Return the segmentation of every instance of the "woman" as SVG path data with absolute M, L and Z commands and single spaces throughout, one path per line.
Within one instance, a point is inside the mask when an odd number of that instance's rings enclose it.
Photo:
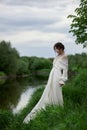
M 54 58 L 53 62 L 53 66 L 51 71 L 49 75 L 48 81 L 43 93 L 40 99 L 33 109 L 32 110 L 25 118 L 23 122 L 26 123 L 27 123 L 32 119 L 34 118 L 37 112 L 38 111 L 42 108 L 45 109 L 45 106 L 49 104 L 56 105 L 54 104 L 58 105 L 63 106 L 63 101 L 62 90 L 62 86 L 66 83 L 64 82 L 68 79 L 67 75 L 68 69 L 68 60 L 67 56 L 64 51 L 64 47 L 65 48 L 63 44 L 59 42 L 54 45 L 54 50 L 58 55 Z

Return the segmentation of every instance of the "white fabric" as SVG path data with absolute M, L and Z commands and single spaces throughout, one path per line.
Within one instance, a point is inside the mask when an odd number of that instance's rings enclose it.
M 32 119 L 34 118 L 36 114 L 41 108 L 45 109 L 45 106 L 48 104 L 56 105 L 55 104 L 63 106 L 63 99 L 62 92 L 62 88 L 60 84 L 65 84 L 65 81 L 69 78 L 67 77 L 68 67 L 68 59 L 66 55 L 64 53 L 63 55 L 59 55 L 54 58 L 53 62 L 53 66 L 51 71 L 49 75 L 48 81 L 43 93 L 40 99 L 33 109 L 32 110 L 25 118 L 23 122 L 23 123 L 27 123 Z M 63 73 L 61 72 L 62 70 L 63 72 Z

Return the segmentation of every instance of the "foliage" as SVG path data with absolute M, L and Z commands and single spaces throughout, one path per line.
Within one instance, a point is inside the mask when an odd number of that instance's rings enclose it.
M 64 106 L 63 108 L 58 106 L 59 105 L 51 106 L 53 105 L 48 105 L 44 111 L 43 109 L 39 112 L 38 112 L 34 120 L 32 120 L 27 124 L 23 124 L 23 120 L 26 115 L 28 114 L 38 101 L 41 96 L 42 93 L 44 89 L 44 87 L 43 87 L 39 89 L 33 94 L 29 104 L 19 113 L 21 114 L 14 115 L 14 117 L 10 115 L 6 116 L 7 114 L 3 113 L 5 114 L 2 113 L 3 117 L 2 115 L 3 121 L 3 125 L 1 125 L 1 129 L 2 128 L 6 130 L 43 130 L 86 130 L 87 126 L 87 86 L 86 88 L 87 84 L 86 80 L 87 74 L 87 69 L 80 69 L 78 75 L 74 77 L 72 81 L 70 80 L 63 88 L 64 102 Z M 5 121 L 6 119 L 6 123 Z
M 17 63 L 17 73 L 16 74 L 18 75 L 29 74 L 29 68 L 28 70 L 29 63 L 28 59 L 23 58 L 25 57 L 20 57 L 20 58 Z
M 50 69 L 39 69 L 41 70 L 37 70 L 37 74 L 36 75 L 37 77 L 47 79 L 49 75 L 50 71 Z
M 19 57 L 19 55 L 16 49 L 11 47 L 11 46 L 10 42 L 1 41 L 0 44 L 0 71 L 2 71 L 7 74 L 15 74 L 17 67 L 17 60 Z
M 0 71 L 0 85 L 5 83 L 5 79 L 6 75 L 5 73 Z
M 29 57 L 29 68 L 30 72 L 34 75 L 39 75 L 38 71 L 39 72 L 40 71 L 44 71 L 48 69 L 48 74 L 50 69 L 51 69 L 52 65 L 52 61 L 50 59 L 42 58 L 35 57 L 31 57 L 30 59 Z M 43 74 L 42 75 L 43 77 Z M 40 74 L 40 76 L 41 76 L 41 75 Z
M 76 43 L 79 44 L 83 44 L 83 47 L 87 47 L 87 0 L 80 0 L 80 4 L 78 8 L 75 9 L 75 11 L 76 15 L 69 15 L 68 18 L 73 18 L 71 25 L 71 29 L 70 32 L 72 32 L 75 37 L 76 35 Z
M 73 77 L 78 74 L 78 72 L 82 67 L 83 69 L 87 68 L 87 59 L 86 61 L 87 57 L 87 54 L 86 53 L 82 53 L 82 54 L 68 55 L 69 65 L 69 78 Z
M 46 71 L 48 76 L 50 70 L 52 66 L 52 61 L 50 59 L 42 58 L 34 57 L 30 57 L 24 56 L 20 57 L 16 49 L 11 47 L 11 43 L 10 42 L 2 41 L 0 43 L 0 71 L 1 71 L 7 74 L 8 75 L 24 75 L 33 73 L 31 74 L 35 75 L 39 75 L 38 76 L 40 75 L 41 77 L 41 72 L 42 74 L 43 75 L 44 71 L 43 74 L 42 71 L 48 70 Z
M 2 77 L 6 76 L 4 72 L 0 71 L 0 77 Z
M 11 47 L 11 43 L 9 42 L 2 41 L 1 43 L 0 41 L 0 71 L 8 75 L 12 75 L 12 76 L 16 75 L 25 76 L 30 75 L 30 77 L 35 76 L 35 77 L 44 78 L 48 78 L 50 71 L 52 67 L 53 58 L 41 58 L 33 56 L 31 57 L 24 56 L 20 57 L 16 49 Z M 78 74 L 78 70 L 81 68 L 87 68 L 87 54 L 85 53 L 81 53 L 83 54 L 68 55 L 69 63 L 69 76 L 70 78 L 75 75 Z
M 4 130 L 4 129 L 9 127 L 10 124 L 13 120 L 13 115 L 10 111 L 0 110 L 0 130 Z

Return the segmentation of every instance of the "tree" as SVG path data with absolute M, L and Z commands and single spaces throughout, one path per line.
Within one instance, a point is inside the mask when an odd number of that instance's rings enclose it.
M 28 57 L 20 57 L 19 61 L 18 59 L 17 67 L 18 67 L 17 71 L 17 75 L 29 74 L 29 68 L 28 70 L 29 62 Z
M 7 74 L 16 74 L 17 68 L 17 60 L 19 59 L 19 55 L 16 49 L 11 47 L 11 43 L 9 42 L 1 41 L 0 44 L 0 71 L 2 71 L 6 73 Z
M 68 18 L 73 18 L 71 25 L 70 24 L 71 27 L 69 32 L 72 32 L 75 37 L 76 35 L 76 44 L 83 44 L 83 47 L 87 47 L 87 0 L 80 0 L 80 4 L 78 9 L 77 7 L 75 10 L 76 15 L 69 15 Z
M 33 75 L 42 77 L 42 76 L 46 77 L 46 72 L 48 76 L 50 70 L 52 66 L 52 63 L 50 59 L 40 58 L 33 56 L 31 57 L 29 57 L 29 67 L 28 68 L 31 74 L 33 74 Z

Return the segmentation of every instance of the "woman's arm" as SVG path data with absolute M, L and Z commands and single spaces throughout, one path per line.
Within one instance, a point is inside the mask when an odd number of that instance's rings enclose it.
M 63 56 L 60 63 L 61 64 L 62 72 L 59 82 L 59 83 L 61 86 L 65 84 L 65 81 L 69 80 L 68 79 L 68 57 L 67 56 Z

